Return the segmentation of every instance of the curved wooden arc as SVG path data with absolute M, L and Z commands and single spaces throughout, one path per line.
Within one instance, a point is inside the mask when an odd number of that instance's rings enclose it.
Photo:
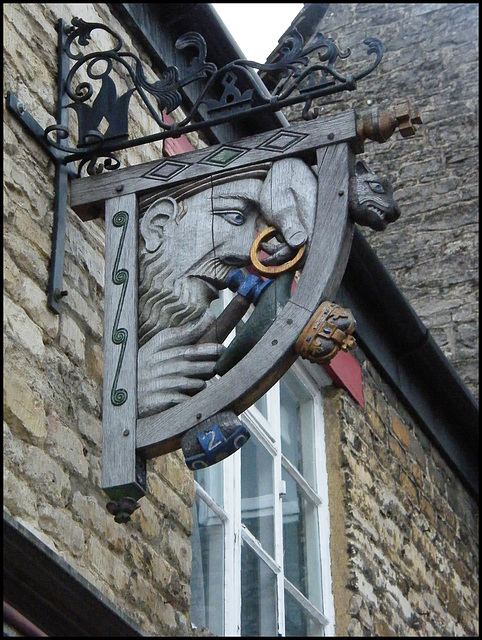
M 250 352 L 223 376 L 213 381 L 202 391 L 186 401 L 156 415 L 138 419 L 136 449 L 147 458 L 156 457 L 179 448 L 182 435 L 200 422 L 226 409 L 231 409 L 238 415 L 254 403 L 277 382 L 298 357 L 292 347 L 321 302 L 334 296 L 342 279 L 350 252 L 354 226 L 348 215 L 348 190 L 353 158 L 348 143 L 344 142 L 319 148 L 317 152 L 318 184 L 317 215 L 305 265 L 301 276 L 293 295 L 266 333 Z

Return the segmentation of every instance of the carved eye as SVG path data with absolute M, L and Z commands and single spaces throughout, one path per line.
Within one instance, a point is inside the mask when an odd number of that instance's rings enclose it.
M 219 212 L 218 210 L 215 214 L 220 216 L 228 222 L 234 225 L 239 226 L 245 223 L 246 219 L 245 215 L 238 211 L 225 211 Z
M 369 182 L 369 185 L 373 192 L 381 194 L 385 193 L 385 190 L 383 186 L 378 182 Z

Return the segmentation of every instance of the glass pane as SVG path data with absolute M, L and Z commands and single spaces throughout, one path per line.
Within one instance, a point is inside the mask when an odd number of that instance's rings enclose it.
M 307 598 L 321 611 L 322 600 L 321 595 L 321 570 L 320 547 L 318 523 L 318 510 L 302 493 L 298 485 L 288 473 L 283 468 L 282 477 L 286 484 L 286 494 L 283 498 L 283 530 L 284 552 L 284 569 L 286 578 Z
M 288 371 L 280 381 L 280 416 L 282 453 L 297 470 L 302 473 L 305 479 L 316 489 L 314 451 L 315 453 L 314 436 L 313 398 L 292 372 Z
M 254 405 L 266 419 L 268 419 L 267 404 L 267 396 L 265 393 Z
M 274 555 L 274 498 L 273 475 L 273 459 L 266 449 L 255 437 L 251 437 L 241 450 L 241 516 L 242 522 L 259 541 L 269 554 Z
M 285 633 L 286 637 L 324 636 L 324 627 L 308 615 L 306 611 L 294 597 L 285 589 Z
M 194 478 L 198 483 L 220 507 L 224 508 L 223 489 L 223 464 L 215 464 L 211 466 L 194 472 Z
M 219 636 L 224 635 L 224 525 L 217 515 L 197 495 L 193 506 L 194 524 L 191 541 L 192 547 L 191 605 L 191 621 L 197 628 L 204 627 L 209 628 L 212 633 Z
M 299 398 L 288 382 L 288 375 L 280 380 L 280 411 L 282 451 L 286 458 L 302 473 L 301 454 L 301 448 L 299 435 L 300 431 L 300 414 L 299 416 L 300 405 Z
M 276 576 L 251 548 L 246 542 L 242 542 L 241 555 L 241 637 L 277 636 Z

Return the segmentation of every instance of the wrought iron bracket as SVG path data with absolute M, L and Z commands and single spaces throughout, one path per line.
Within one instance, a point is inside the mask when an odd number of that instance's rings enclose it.
M 67 203 L 68 195 L 68 180 L 73 176 L 72 172 L 65 163 L 66 153 L 50 144 L 45 134 L 45 130 L 41 126 L 12 92 L 8 92 L 6 98 L 6 106 L 9 112 L 13 114 L 50 157 L 55 164 L 54 210 L 53 218 L 52 239 L 52 250 L 49 268 L 49 281 L 47 295 L 47 302 L 49 307 L 54 313 L 59 314 L 61 299 L 69 293 L 62 288 L 63 276 L 63 267 L 65 248 Z M 63 20 L 57 22 L 59 59 L 58 70 L 57 116 L 57 126 L 67 128 L 69 123 L 69 113 L 67 109 L 67 100 L 63 90 L 70 65 L 68 59 L 63 53 L 66 38 Z
M 123 40 L 112 29 L 100 23 L 89 23 L 75 17 L 68 26 L 60 19 L 57 24 L 58 38 L 58 95 L 56 123 L 44 129 L 10 91 L 5 101 L 8 111 L 15 116 L 55 163 L 55 196 L 48 304 L 55 313 L 60 313 L 60 299 L 68 293 L 62 289 L 68 183 L 69 178 L 79 178 L 84 168 L 90 176 L 119 168 L 121 163 L 114 153 L 125 149 L 176 137 L 262 112 L 275 112 L 297 103 L 304 103 L 302 117 L 308 121 L 318 116 L 318 109 L 311 107 L 313 100 L 332 94 L 356 89 L 358 81 L 373 71 L 380 62 L 385 49 L 376 37 L 364 40 L 370 60 L 366 68 L 355 74 L 342 75 L 334 66 L 351 54 L 350 49 L 342 53 L 332 39 L 317 33 L 307 46 L 297 30 L 293 29 L 285 39 L 276 62 L 263 64 L 243 59 L 235 60 L 220 68 L 207 60 L 207 45 L 200 33 L 189 32 L 177 39 L 175 46 L 182 53 L 195 52 L 190 58 L 185 77 L 181 77 L 176 66 L 167 67 L 159 78 L 145 71 L 139 57 L 123 50 Z M 135 92 L 150 114 L 157 132 L 133 139 L 129 135 L 129 104 Z M 169 114 L 184 104 L 183 88 L 193 83 L 202 85 L 198 96 L 180 122 L 173 122 Z M 273 92 L 263 91 L 255 77 L 255 72 L 267 72 L 278 81 Z M 70 131 L 69 109 L 76 113 L 76 131 Z M 99 47 L 94 51 L 91 34 L 98 30 Z M 122 94 L 118 95 L 119 84 L 112 79 L 114 74 L 122 79 Z M 76 172 L 72 168 L 72 163 L 78 163 Z

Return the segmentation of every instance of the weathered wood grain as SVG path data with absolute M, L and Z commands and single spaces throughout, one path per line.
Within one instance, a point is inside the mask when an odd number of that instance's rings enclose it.
M 301 156 L 311 153 L 313 149 L 327 145 L 355 139 L 356 135 L 355 113 L 351 110 L 339 115 L 323 118 L 294 126 L 252 136 L 229 144 L 221 144 L 177 156 L 170 159 L 166 158 L 95 176 L 75 180 L 71 182 L 70 204 L 74 211 L 84 220 L 104 216 L 104 201 L 117 196 L 121 193 L 125 195 L 132 193 L 142 194 L 163 186 L 169 186 L 223 171 L 290 156 Z M 220 151 L 231 149 L 234 159 L 222 165 L 216 158 Z
M 325 146 L 317 151 L 318 161 L 318 207 L 313 236 L 305 266 L 296 290 L 278 317 L 258 343 L 243 359 L 222 377 L 212 381 L 206 389 L 182 403 L 161 413 L 137 420 L 137 448 L 147 457 L 155 457 L 179 447 L 182 434 L 200 422 L 228 407 L 239 414 L 257 400 L 280 378 L 297 358 L 292 347 L 313 313 L 322 301 L 333 297 L 343 276 L 350 249 L 354 226 L 348 215 L 348 185 L 352 155 L 347 142 L 330 146 Z
M 124 197 L 113 198 L 106 201 L 105 264 L 104 343 L 102 487 L 114 501 L 127 494 L 136 499 L 145 494 L 136 481 L 136 445 L 135 436 L 137 413 L 137 282 L 138 262 L 137 205 L 135 193 Z

